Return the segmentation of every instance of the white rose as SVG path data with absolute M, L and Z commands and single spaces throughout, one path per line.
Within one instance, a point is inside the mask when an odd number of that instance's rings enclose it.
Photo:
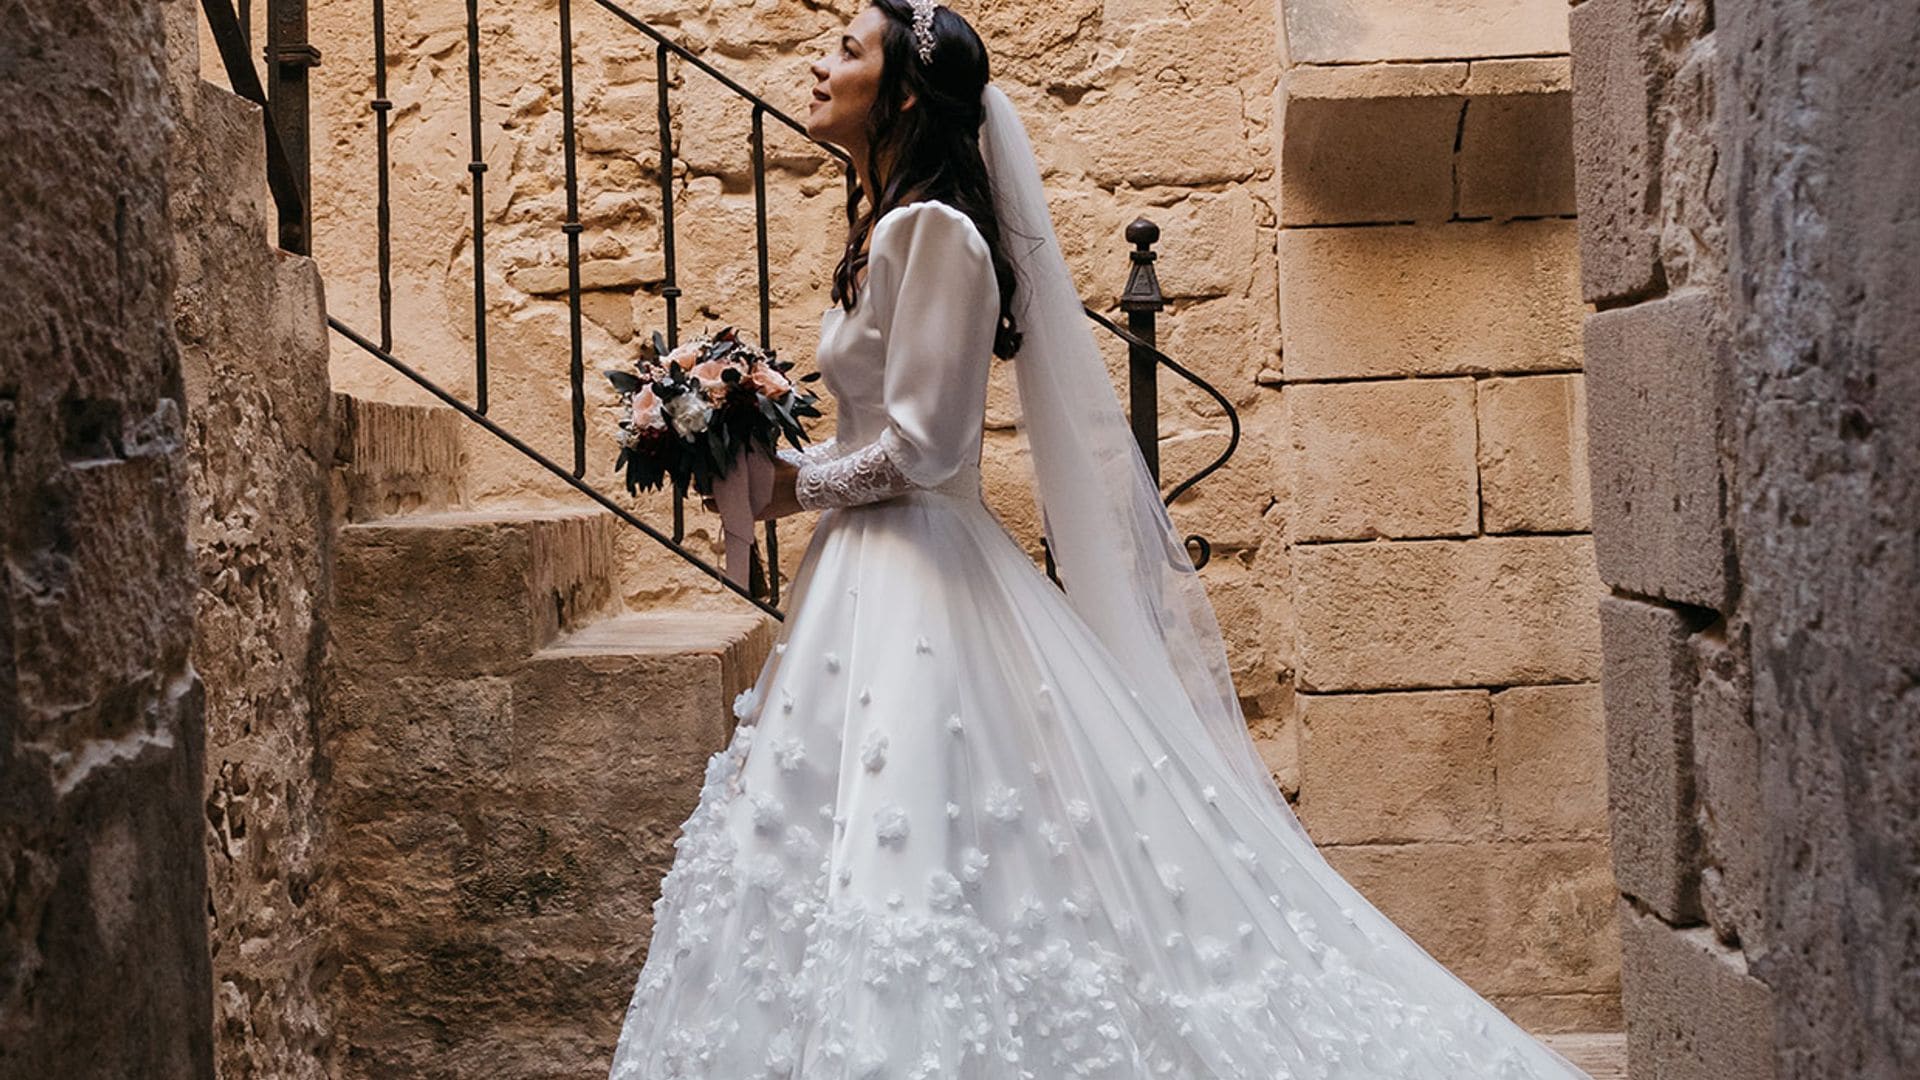
M 705 431 L 711 418 L 713 410 L 702 394 L 690 391 L 681 393 L 666 402 L 664 408 L 675 427 L 683 436 L 697 435 Z

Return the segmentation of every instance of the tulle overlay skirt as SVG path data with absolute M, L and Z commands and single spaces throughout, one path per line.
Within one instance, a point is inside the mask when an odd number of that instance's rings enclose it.
M 611 1071 L 614 1080 L 1063 1080 L 1067 1078 L 1221 1080 L 1535 1080 L 1585 1075 L 1529 1036 L 1425 953 L 1334 873 L 1287 814 L 1231 796 L 1215 751 L 1159 739 L 1149 702 L 977 496 L 918 491 L 892 500 L 824 512 L 795 576 L 783 640 L 735 709 L 740 722 L 729 745 L 710 757 L 698 803 L 681 832 Z

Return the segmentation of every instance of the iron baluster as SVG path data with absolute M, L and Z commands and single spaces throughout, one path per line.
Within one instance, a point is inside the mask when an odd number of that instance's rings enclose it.
M 375 59 L 375 96 L 370 106 L 375 115 L 377 152 L 377 193 L 376 218 L 377 272 L 381 348 L 389 352 L 393 349 L 391 258 L 390 115 L 394 105 L 388 97 L 388 84 L 384 0 L 373 0 L 372 11 Z
M 275 0 L 269 5 L 267 58 L 269 103 L 273 125 L 277 126 L 295 188 L 302 193 L 310 191 L 309 133 L 310 129 L 309 70 L 320 62 L 320 53 L 308 40 L 307 0 Z M 300 254 L 311 254 L 311 201 L 303 196 L 292 208 L 280 208 L 279 228 L 282 248 Z
M 1129 343 L 1129 416 L 1133 432 L 1149 471 L 1156 483 L 1160 480 L 1157 365 L 1152 349 L 1155 345 L 1157 313 L 1166 307 L 1153 264 L 1157 257 L 1151 246 L 1159 239 L 1159 227 L 1143 217 L 1126 226 L 1126 237 L 1134 246 L 1128 280 L 1120 299 L 1120 306 L 1127 314 L 1129 327 L 1146 348 L 1134 343 Z
M 569 369 L 571 415 L 574 457 L 573 476 L 582 478 L 586 471 L 586 431 L 580 254 L 581 225 L 579 215 L 570 0 L 559 0 L 564 173 L 565 177 L 566 219 L 562 226 L 567 245 L 570 352 Z
M 470 158 L 468 166 L 472 203 L 472 256 L 473 262 L 476 411 L 483 415 L 488 411 L 486 286 L 485 277 L 485 215 L 484 176 L 486 169 L 481 123 L 481 90 L 478 0 L 467 0 L 467 44 L 469 108 Z
M 672 141 L 668 54 L 668 45 L 663 41 L 656 41 L 657 121 L 660 143 L 658 176 L 662 201 L 661 225 L 664 280 L 662 291 L 666 306 L 667 342 L 670 349 L 678 346 L 678 297 L 674 210 L 672 183 Z M 683 493 L 676 488 L 672 498 L 673 536 L 677 543 L 685 537 L 685 502 Z

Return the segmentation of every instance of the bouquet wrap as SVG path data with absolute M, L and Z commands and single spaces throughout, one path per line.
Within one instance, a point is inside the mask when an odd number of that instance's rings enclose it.
M 722 524 L 725 552 L 725 573 L 729 580 L 744 587 L 748 584 L 756 514 L 771 501 L 775 477 L 774 462 L 770 457 L 749 447 L 740 447 L 730 467 L 713 481 L 713 494 Z

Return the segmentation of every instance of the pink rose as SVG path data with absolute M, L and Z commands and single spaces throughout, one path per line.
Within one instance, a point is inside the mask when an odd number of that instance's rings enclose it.
M 777 399 L 792 390 L 792 383 L 782 374 L 769 367 L 762 366 L 755 369 L 749 379 L 758 391 L 770 398 Z
M 696 341 L 682 344 L 670 352 L 666 358 L 666 362 L 686 371 L 693 368 L 701 352 L 701 344 Z
M 661 403 L 650 385 L 644 387 L 633 396 L 631 417 L 634 425 L 641 429 L 657 429 L 666 426 L 661 411 Z

